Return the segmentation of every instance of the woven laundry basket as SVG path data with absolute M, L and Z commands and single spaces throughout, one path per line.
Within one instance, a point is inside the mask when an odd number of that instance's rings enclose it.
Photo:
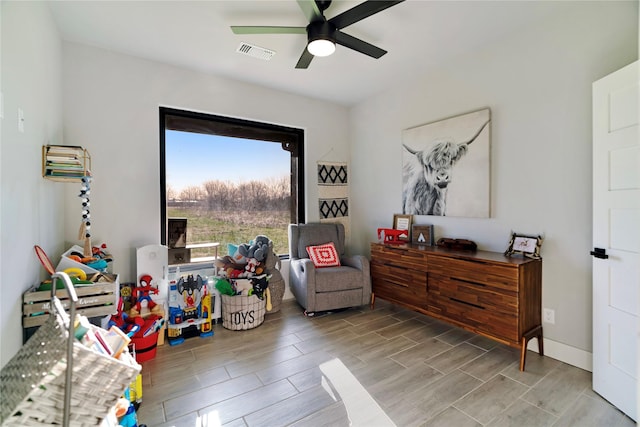
M 59 300 L 54 297 L 51 305 L 55 308 L 47 321 L 42 325 L 19 351 L 2 369 L 0 375 L 1 391 L 0 426 L 26 426 L 63 425 L 63 415 L 68 418 L 70 426 L 95 426 L 100 424 L 131 382 L 136 378 L 141 368 L 127 352 L 123 353 L 121 360 L 102 354 L 97 353 L 71 337 L 73 348 L 71 382 L 67 384 L 66 371 L 69 346 L 69 316 L 64 310 Z M 66 409 L 65 390 L 70 387 L 70 406 Z
M 223 327 L 232 330 L 247 330 L 257 327 L 263 323 L 266 309 L 266 305 L 265 300 L 260 300 L 256 295 L 246 296 L 241 295 L 231 296 L 222 294 L 221 299 L 222 307 Z

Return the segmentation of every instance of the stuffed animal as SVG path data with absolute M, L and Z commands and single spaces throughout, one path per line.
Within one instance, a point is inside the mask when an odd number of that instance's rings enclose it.
M 253 288 L 253 294 L 257 296 L 261 301 L 264 297 L 264 293 L 268 286 L 268 282 L 271 276 L 264 274 L 263 275 L 251 277 L 249 280 Z
M 248 259 L 254 258 L 260 262 L 264 261 L 268 251 L 268 246 L 269 238 L 263 235 L 259 235 L 249 244 L 242 244 L 238 246 L 237 252 L 241 255 Z
M 262 274 L 262 273 L 264 269 L 262 265 L 258 260 L 254 258 L 249 258 L 245 268 L 246 271 L 253 274 L 258 275 Z
M 234 244 L 229 244 L 227 245 L 228 251 L 228 255 L 234 263 L 239 264 L 243 264 L 247 262 L 246 256 L 242 255 L 238 250 L 239 246 Z
M 217 274 L 223 277 L 233 278 L 242 277 L 245 273 L 245 264 L 237 264 L 231 256 L 225 256 L 221 258 L 214 261 L 214 264 L 217 270 Z
M 233 281 L 233 285 L 236 292 L 236 295 L 241 295 L 248 296 L 252 294 L 253 289 L 253 285 L 250 279 L 237 279 Z
M 232 296 L 235 295 L 235 292 L 229 281 L 228 281 L 224 279 L 217 279 L 216 281 L 215 288 L 223 295 L 228 295 Z

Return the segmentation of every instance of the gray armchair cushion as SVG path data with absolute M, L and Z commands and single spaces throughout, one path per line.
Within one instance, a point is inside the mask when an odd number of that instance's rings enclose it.
M 299 304 L 309 311 L 322 311 L 369 304 L 371 296 L 371 283 L 368 259 L 362 255 L 344 256 L 345 250 L 344 242 L 345 236 L 343 224 L 315 223 L 308 224 L 293 224 L 289 225 L 290 275 L 290 288 Z M 306 247 L 328 243 L 333 242 L 341 259 L 341 267 L 335 267 L 315 268 L 306 251 Z

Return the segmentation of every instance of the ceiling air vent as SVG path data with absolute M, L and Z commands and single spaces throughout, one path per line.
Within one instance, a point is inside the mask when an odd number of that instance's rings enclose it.
M 254 45 L 249 44 L 245 42 L 241 42 L 236 52 L 256 58 L 264 60 L 269 60 L 275 55 L 275 51 L 264 48 Z

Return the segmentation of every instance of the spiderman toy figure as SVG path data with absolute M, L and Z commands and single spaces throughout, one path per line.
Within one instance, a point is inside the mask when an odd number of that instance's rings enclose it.
M 136 298 L 135 309 L 139 314 L 141 311 L 141 303 L 146 300 L 148 309 L 151 310 L 157 305 L 151 298 L 150 294 L 157 294 L 158 292 L 157 288 L 151 286 L 152 278 L 150 275 L 142 275 L 139 280 L 139 284 L 136 288 Z

